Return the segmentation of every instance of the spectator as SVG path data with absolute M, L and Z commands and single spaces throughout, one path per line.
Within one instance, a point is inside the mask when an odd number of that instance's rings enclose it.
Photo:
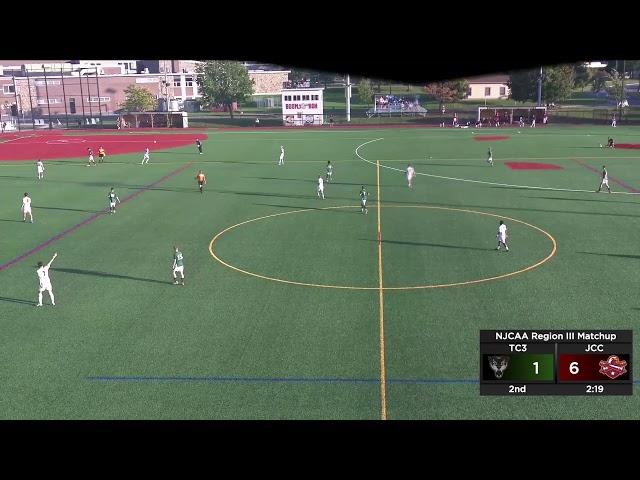
M 257 116 L 255 122 L 255 127 L 259 127 L 259 119 Z

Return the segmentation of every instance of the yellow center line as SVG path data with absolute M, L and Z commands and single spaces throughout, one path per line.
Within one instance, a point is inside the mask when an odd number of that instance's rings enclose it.
M 377 225 L 378 247 L 378 261 L 379 283 L 378 289 L 379 291 L 379 307 L 380 351 L 380 384 L 381 406 L 381 420 L 387 420 L 386 394 L 386 378 L 385 355 L 384 332 L 384 292 L 383 279 L 382 256 L 381 221 L 381 207 L 380 184 L 380 166 L 379 161 L 376 161 L 377 183 Z

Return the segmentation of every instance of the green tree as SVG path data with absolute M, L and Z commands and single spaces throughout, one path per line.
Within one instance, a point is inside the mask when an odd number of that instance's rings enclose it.
M 588 68 L 584 63 L 578 63 L 573 66 L 574 74 L 574 83 L 576 87 L 580 88 L 584 93 L 584 88 L 591 82 L 593 74 L 592 73 L 592 69 Z
M 574 69 L 568 65 L 560 65 L 556 66 L 543 68 L 543 95 L 546 102 L 557 102 L 565 100 L 571 96 L 574 85 Z
M 593 92 L 599 92 L 606 89 L 606 83 L 610 78 L 610 74 L 603 70 L 599 70 L 593 74 L 591 81 L 592 87 Z
M 156 109 L 157 102 L 155 96 L 150 91 L 143 87 L 132 84 L 127 87 L 124 91 L 125 95 L 125 101 L 120 105 L 126 110 L 130 112 L 137 112 L 152 111 Z
M 233 102 L 240 103 L 253 93 L 253 82 L 249 77 L 248 72 L 242 63 L 235 61 L 231 61 L 209 60 L 202 63 L 198 66 L 197 70 L 201 75 L 198 76 L 198 85 L 202 94 L 202 104 L 206 107 L 210 107 L 218 105 L 223 105 L 229 109 L 230 117 L 233 118 Z
M 445 103 L 449 103 L 463 99 L 466 95 L 468 91 L 468 83 L 464 80 L 454 80 L 450 81 L 444 81 L 431 83 L 427 84 L 424 88 L 426 94 L 431 96 L 440 102 L 441 106 Z
M 536 100 L 537 98 L 537 82 L 539 74 L 539 70 L 524 70 L 520 71 L 511 72 L 508 84 L 510 92 L 510 98 L 516 101 L 524 102 Z
M 371 104 L 374 93 L 373 85 L 369 79 L 363 78 L 358 84 L 358 96 L 360 103 L 365 104 Z
M 624 98 L 623 83 L 623 76 L 614 70 L 609 76 L 608 80 L 604 88 L 610 96 L 614 97 L 618 106 Z

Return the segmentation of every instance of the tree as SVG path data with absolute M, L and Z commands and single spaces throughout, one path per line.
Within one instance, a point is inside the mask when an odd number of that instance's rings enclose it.
M 240 103 L 253 93 L 253 82 L 249 77 L 248 72 L 242 63 L 234 61 L 228 61 L 210 60 L 202 63 L 198 66 L 197 71 L 200 75 L 198 77 L 198 85 L 202 94 L 202 104 L 206 107 L 216 106 L 221 104 L 228 108 L 230 113 L 230 117 L 233 118 L 233 102 Z
M 363 78 L 358 84 L 358 96 L 360 103 L 365 104 L 371 104 L 374 93 L 373 87 L 371 81 L 365 78 Z
M 571 96 L 574 85 L 574 69 L 568 65 L 558 65 L 560 66 L 546 67 L 543 70 L 543 94 L 544 98 L 547 103 L 551 102 L 555 103 L 566 99 Z
M 594 73 L 591 80 L 593 92 L 598 92 L 606 89 L 606 82 L 610 79 L 610 75 L 604 70 L 601 70 L 595 73 Z
M 427 84 L 424 88 L 425 92 L 440 102 L 440 104 L 448 103 L 463 99 L 468 91 L 468 83 L 464 80 L 454 80 L 450 81 L 444 81 Z
M 150 91 L 143 87 L 132 84 L 127 87 L 124 91 L 125 95 L 125 101 L 120 105 L 126 110 L 132 112 L 138 112 L 151 111 L 155 110 L 157 102 L 155 96 Z
M 523 70 L 510 73 L 510 79 L 508 83 L 510 94 L 510 98 L 514 100 L 523 102 L 536 100 L 537 96 L 537 82 L 539 74 L 539 70 Z
M 609 75 L 607 84 L 604 87 L 608 94 L 616 99 L 616 104 L 620 105 L 624 98 L 623 83 L 623 76 L 614 71 Z
M 591 81 L 593 75 L 591 69 L 587 67 L 584 63 L 578 63 L 573 66 L 574 74 L 574 83 L 576 87 L 580 88 L 584 93 L 584 89 Z

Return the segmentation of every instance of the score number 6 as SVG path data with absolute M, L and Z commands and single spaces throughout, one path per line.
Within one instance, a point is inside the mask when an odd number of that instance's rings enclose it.
M 578 362 L 571 362 L 569 366 L 569 372 L 574 375 L 579 373 L 579 366 Z

